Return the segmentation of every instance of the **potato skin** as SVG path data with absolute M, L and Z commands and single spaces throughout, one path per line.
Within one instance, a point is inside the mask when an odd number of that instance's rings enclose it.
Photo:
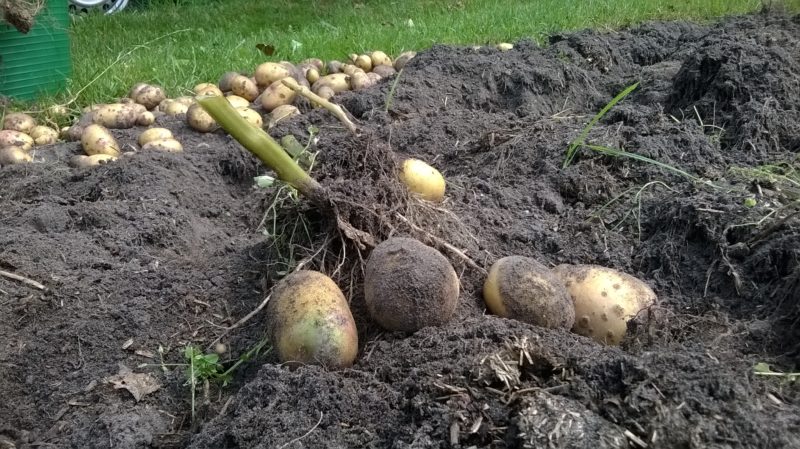
M 358 333 L 348 303 L 338 286 L 328 276 L 316 271 L 304 270 L 292 273 L 281 280 L 275 287 L 267 307 L 268 324 L 270 337 L 279 359 L 283 362 L 291 362 L 305 364 L 316 364 L 331 368 L 343 368 L 351 366 L 355 360 L 358 350 Z
M 210 132 L 217 128 L 217 123 L 202 107 L 198 102 L 188 108 L 186 114 L 187 124 L 194 129 L 201 132 Z
M 16 112 L 5 114 L 2 129 L 28 133 L 36 124 L 35 120 L 30 115 L 23 113 Z
M 152 141 L 164 139 L 173 139 L 174 137 L 170 129 L 158 127 L 153 127 L 155 128 L 150 128 L 144 131 L 139 135 L 138 140 L 139 145 L 142 146 Z
M 268 86 L 276 81 L 280 80 L 289 76 L 291 76 L 291 70 L 282 64 L 273 62 L 265 62 L 258 66 L 255 71 L 254 77 L 258 86 L 263 88 Z
M 519 256 L 509 256 L 500 259 L 492 265 L 483 288 L 483 296 L 489 310 L 499 316 L 514 319 L 546 328 L 561 328 L 570 329 L 574 326 L 575 312 L 572 300 L 562 282 L 542 264 L 531 258 Z
M 110 129 L 126 129 L 131 128 L 135 125 L 138 118 L 142 111 L 140 111 L 128 104 L 117 103 L 115 104 L 108 104 L 104 105 L 92 112 L 93 116 L 93 122 Z
M 98 124 L 92 124 L 85 128 L 81 137 L 82 147 L 87 155 L 105 154 L 116 157 L 120 155 L 119 145 L 109 130 Z
M 578 334 L 592 338 L 599 342 L 611 345 L 618 345 L 622 340 L 627 330 L 627 322 L 638 314 L 642 310 L 654 304 L 657 299 L 652 289 L 642 281 L 630 275 L 610 268 L 594 265 L 573 265 L 563 264 L 553 268 L 552 272 L 562 281 L 573 300 L 575 307 L 575 323 L 572 330 Z
M 411 158 L 404 161 L 401 168 L 399 176 L 401 180 L 408 188 L 413 193 L 428 201 L 439 202 L 443 200 L 445 195 L 446 185 L 445 179 L 438 170 L 423 161 Z
M 285 105 L 292 104 L 296 97 L 296 92 L 283 84 L 281 80 L 279 80 L 274 82 L 265 89 L 260 98 L 263 107 L 265 111 L 270 112 L 280 106 Z
M 18 147 L 25 151 L 29 151 L 33 147 L 34 139 L 27 134 L 18 131 L 10 130 L 0 130 L 0 148 L 9 147 Z
M 20 163 L 31 162 L 32 158 L 30 154 L 26 151 L 19 147 L 10 146 L 6 147 L 0 148 L 0 166 L 4 166 L 16 164 Z
M 386 240 L 374 248 L 366 264 L 364 284 L 365 299 L 369 313 L 374 321 L 387 330 L 395 331 L 414 332 L 425 327 L 442 325 L 450 320 L 457 306 L 459 293 L 459 282 L 455 271 L 447 259 L 437 250 L 411 238 L 397 237 Z

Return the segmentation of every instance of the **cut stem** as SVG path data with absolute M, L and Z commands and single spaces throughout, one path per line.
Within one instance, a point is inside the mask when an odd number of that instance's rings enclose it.
M 310 101 L 328 110 L 342 122 L 348 129 L 350 131 L 354 133 L 356 132 L 356 126 L 347 116 L 343 108 L 317 95 L 304 86 L 297 83 L 297 81 L 290 77 L 282 79 L 282 84 L 283 84 Z
M 320 184 L 307 173 L 285 152 L 279 143 L 266 133 L 263 129 L 253 126 L 244 120 L 224 96 L 199 96 L 196 100 L 221 127 L 276 173 L 277 177 L 293 187 L 316 204 L 325 207 L 329 207 L 329 200 L 327 192 Z

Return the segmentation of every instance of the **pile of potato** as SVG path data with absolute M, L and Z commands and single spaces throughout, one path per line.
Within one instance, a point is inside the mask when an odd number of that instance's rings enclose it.
M 58 139 L 58 131 L 45 125 L 38 125 L 33 117 L 24 113 L 7 113 L 3 118 L 0 133 L 0 166 L 10 165 L 25 162 L 30 162 L 32 158 L 31 152 L 35 146 L 41 146 L 55 143 Z

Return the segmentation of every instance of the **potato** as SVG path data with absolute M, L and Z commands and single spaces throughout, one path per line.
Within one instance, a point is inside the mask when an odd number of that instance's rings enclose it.
M 381 76 L 377 73 L 375 71 L 365 74 L 373 85 L 377 83 L 381 80 Z M 385 66 L 378 66 L 381 67 L 387 67 Z
M 366 264 L 364 283 L 364 291 L 367 308 L 372 319 L 385 329 L 395 331 L 413 332 L 428 326 L 439 326 L 450 320 L 456 308 L 459 294 L 459 282 L 455 271 L 447 259 L 437 250 L 411 238 L 396 237 L 386 240 L 374 248 Z
M 358 351 L 358 335 L 354 320 L 347 301 L 338 286 L 328 277 L 320 272 L 302 270 L 288 275 L 275 286 L 266 311 L 270 338 L 280 361 L 292 364 L 318 364 L 332 369 L 352 366 Z
M 109 129 L 126 129 L 134 127 L 141 112 L 147 112 L 126 104 L 117 103 L 104 105 L 92 112 L 93 122 Z
M 575 322 L 573 332 L 592 338 L 599 342 L 611 345 L 618 345 L 622 340 L 627 330 L 627 322 L 644 309 L 654 304 L 657 298 L 652 289 L 642 281 L 634 277 L 610 268 L 594 265 L 571 265 L 563 264 L 555 267 L 552 271 L 562 282 L 571 296 L 575 307 Z
M 416 56 L 416 52 L 412 51 L 407 51 L 402 53 L 395 59 L 393 67 L 394 67 L 396 71 L 400 71 L 405 67 L 408 62 Z
M 13 146 L 9 146 L 0 148 L 0 166 L 4 166 L 28 162 L 32 162 L 32 156 L 25 150 L 19 147 Z
M 77 155 L 71 158 L 70 163 L 72 166 L 83 168 L 97 166 L 106 164 L 112 161 L 114 161 L 118 158 L 107 154 L 96 154 L 91 156 L 81 155 Z
M 24 133 L 28 133 L 36 124 L 35 120 L 30 115 L 23 113 L 9 113 L 4 115 L 2 129 L 16 131 Z
M 359 55 L 354 53 L 352 53 L 348 55 L 348 60 L 350 64 L 354 64 Z
M 59 133 L 54 129 L 47 126 L 39 125 L 31 129 L 29 136 L 34 139 L 35 145 L 43 145 L 52 144 L 57 142 L 59 137 Z
M 178 103 L 186 105 L 187 107 L 190 106 L 195 103 L 195 101 L 194 97 L 190 96 L 182 96 L 174 98 L 176 99 L 173 100 Z
M 11 130 L 0 130 L 0 148 L 11 147 L 19 147 L 24 151 L 28 151 L 33 147 L 34 139 L 29 135 L 19 131 Z
M 146 87 L 150 85 L 146 83 L 138 83 L 133 86 L 129 92 L 129 93 L 128 97 L 135 100 L 136 96 Z
M 343 73 L 338 73 L 334 74 L 330 74 L 320 78 L 312 87 L 313 92 L 317 93 L 320 87 L 327 86 L 336 93 L 346 91 L 351 89 L 350 84 L 350 76 Z
M 217 123 L 199 104 L 195 103 L 187 110 L 186 117 L 188 125 L 199 132 L 210 132 L 217 128 Z
M 146 107 L 147 110 L 152 110 L 162 102 L 166 97 L 165 92 L 158 86 L 150 85 L 146 85 L 140 88 L 135 92 L 132 90 L 133 95 L 130 96 L 135 102 Z
M 308 68 L 310 69 L 306 71 L 306 78 L 308 82 L 308 83 L 312 84 L 317 81 L 320 77 L 320 74 L 318 69 L 311 67 L 313 68 Z
M 373 66 L 370 56 L 366 55 L 359 55 L 354 62 L 355 66 L 360 68 L 365 72 L 371 71 Z
M 513 49 L 513 45 L 509 43 L 500 43 L 495 46 L 498 50 L 503 51 L 507 51 Z
M 197 96 L 222 96 L 223 94 L 222 90 L 214 84 L 210 83 L 201 83 L 194 86 L 193 90 Z
M 353 74 L 350 78 L 350 83 L 353 91 L 361 90 L 369 87 L 373 85 L 374 83 L 366 73 L 358 72 Z
M 317 71 L 321 71 L 323 70 L 325 66 L 324 62 L 320 59 L 316 58 L 310 58 L 302 61 L 301 63 L 313 66 Z
M 372 73 L 376 73 L 377 74 L 382 78 L 388 77 L 396 74 L 396 70 L 391 66 L 387 65 L 379 65 L 374 68 Z
M 342 72 L 346 75 L 351 76 L 355 73 L 359 72 L 363 73 L 367 73 L 364 70 L 357 66 L 352 64 L 347 64 L 342 68 Z
M 385 53 L 381 51 L 373 51 L 370 55 L 371 62 L 373 67 L 381 66 L 382 65 L 392 67 L 392 61 L 390 57 Z
M 317 95 L 324 99 L 329 100 L 335 95 L 335 94 L 334 90 L 330 87 L 326 85 L 319 87 L 317 91 Z M 313 107 L 317 107 L 316 103 Z
M 240 75 L 231 80 L 231 89 L 232 93 L 245 99 L 248 101 L 253 101 L 259 94 L 259 90 L 256 84 L 253 83 L 247 76 Z
M 342 62 L 336 60 L 332 60 L 327 63 L 326 68 L 326 73 L 329 74 L 341 73 L 342 70 L 344 65 Z
M 265 90 L 261 96 L 261 102 L 266 112 L 270 112 L 279 106 L 293 103 L 296 97 L 296 92 L 286 86 L 279 80 L 273 83 Z
M 66 141 L 70 140 L 70 131 L 71 127 L 67 126 L 63 126 L 65 127 L 61 127 L 59 134 L 59 138 Z
M 173 152 L 182 152 L 183 150 L 181 143 L 173 138 L 167 138 L 154 140 L 149 141 L 142 146 L 142 151 L 150 151 Z
M 301 114 L 298 108 L 292 105 L 283 105 L 276 108 L 270 113 L 270 117 L 269 126 L 271 127 L 276 125 L 280 121 L 296 115 Z
M 252 103 L 246 99 L 239 96 L 231 94 L 226 96 L 229 103 L 235 108 L 242 108 L 249 107 Z
M 116 140 L 108 129 L 98 124 L 91 124 L 86 127 L 83 132 L 81 137 L 81 141 L 84 152 L 88 155 L 104 154 L 116 157 L 120 155 L 120 147 Z
M 166 139 L 174 139 L 172 132 L 166 128 L 157 127 L 155 128 L 151 128 L 144 131 L 139 135 L 138 140 L 139 145 L 142 146 L 152 141 Z
M 249 123 L 258 128 L 261 128 L 263 125 L 263 119 L 259 113 L 252 109 L 247 107 L 243 108 L 237 108 L 237 110 L 242 118 L 243 118 Z
M 240 75 L 239 73 L 231 71 L 224 73 L 220 78 L 218 85 L 219 89 L 223 92 L 229 92 L 231 89 L 231 82 L 235 77 Z
M 281 79 L 291 76 L 291 70 L 279 63 L 271 62 L 266 62 L 259 65 L 256 69 L 254 77 L 258 86 L 263 88 L 268 86 Z
M 399 177 L 411 192 L 428 201 L 439 202 L 444 199 L 446 184 L 444 179 L 440 172 L 428 164 L 420 160 L 411 158 L 404 161 L 402 165 Z
M 141 126 L 149 126 L 153 124 L 155 120 L 155 113 L 148 111 L 143 112 L 145 113 L 140 114 L 136 121 L 136 125 Z
M 169 116 L 175 116 L 188 113 L 189 106 L 183 103 L 174 100 L 170 102 L 160 110 Z
M 66 117 L 70 115 L 70 111 L 63 105 L 53 105 L 48 107 L 46 111 L 51 117 L 56 118 L 61 118 Z
M 545 266 L 531 258 L 519 256 L 508 256 L 500 259 L 493 264 L 484 283 L 483 296 L 489 311 L 496 315 L 548 328 L 559 328 L 572 329 L 575 319 L 575 311 L 571 297 L 559 278 Z

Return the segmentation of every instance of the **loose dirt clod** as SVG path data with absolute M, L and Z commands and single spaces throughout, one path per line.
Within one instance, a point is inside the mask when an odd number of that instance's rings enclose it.
M 313 110 L 281 122 L 269 131 L 276 139 L 292 133 L 304 146 L 314 125 L 312 175 L 329 191 L 338 217 L 379 242 L 396 235 L 411 235 L 447 254 L 461 281 L 461 300 L 449 323 L 407 336 L 383 332 L 367 318 L 361 271 L 371 246 L 356 244 L 331 218 L 281 184 L 255 189 L 253 177 L 270 173 L 223 132 L 197 133 L 177 118 L 159 117 L 155 125 L 169 128 L 184 147 L 183 153 L 137 152 L 89 170 L 69 168 L 67 161 L 81 150 L 75 141 L 34 153 L 34 162 L 0 168 L 0 269 L 46 283 L 48 293 L 0 276 L 0 437 L 29 445 L 216 448 L 225 447 L 450 447 L 537 447 L 554 441 L 567 447 L 726 447 L 800 447 L 797 385 L 753 373 L 754 364 L 765 361 L 777 372 L 797 372 L 800 269 L 800 225 L 791 181 L 744 176 L 732 167 L 795 166 L 800 134 L 800 17 L 763 12 L 704 26 L 682 22 L 652 23 L 617 32 L 583 32 L 552 36 L 545 48 L 519 41 L 508 51 L 435 46 L 408 61 L 387 106 L 392 77 L 363 90 L 338 94 L 336 100 L 360 123 L 358 139 L 326 111 Z M 180 363 L 185 342 L 205 347 L 260 304 L 277 280 L 300 264 L 331 276 L 349 301 L 362 342 L 354 368 L 337 373 L 309 365 L 292 371 L 275 363 L 274 352 L 243 364 L 227 388 L 212 387 L 194 434 L 182 370 L 146 370 L 163 386 L 138 401 L 104 384 L 86 387 L 115 373 L 117 364 Z M 486 268 L 508 253 L 534 258 L 549 267 L 564 263 L 598 264 L 644 279 L 662 299 L 656 319 L 631 323 L 621 347 L 606 347 L 563 330 L 550 330 L 485 314 L 480 293 Z M 415 200 L 397 180 L 397 164 L 409 156 L 435 163 L 448 181 L 447 200 L 439 206 Z M 586 136 L 586 142 L 638 154 L 692 174 L 699 182 L 650 163 L 583 150 L 562 170 L 566 149 L 593 116 L 619 92 L 638 81 L 640 85 L 605 115 Z M 232 361 L 262 339 L 265 332 L 263 311 L 223 336 Z M 139 130 L 110 130 L 124 151 L 135 143 Z M 491 364 L 513 366 L 508 376 L 474 375 Z M 507 342 L 525 339 L 525 351 L 507 351 Z M 464 258 L 435 242 L 446 242 Z M 135 346 L 119 349 L 131 337 Z

